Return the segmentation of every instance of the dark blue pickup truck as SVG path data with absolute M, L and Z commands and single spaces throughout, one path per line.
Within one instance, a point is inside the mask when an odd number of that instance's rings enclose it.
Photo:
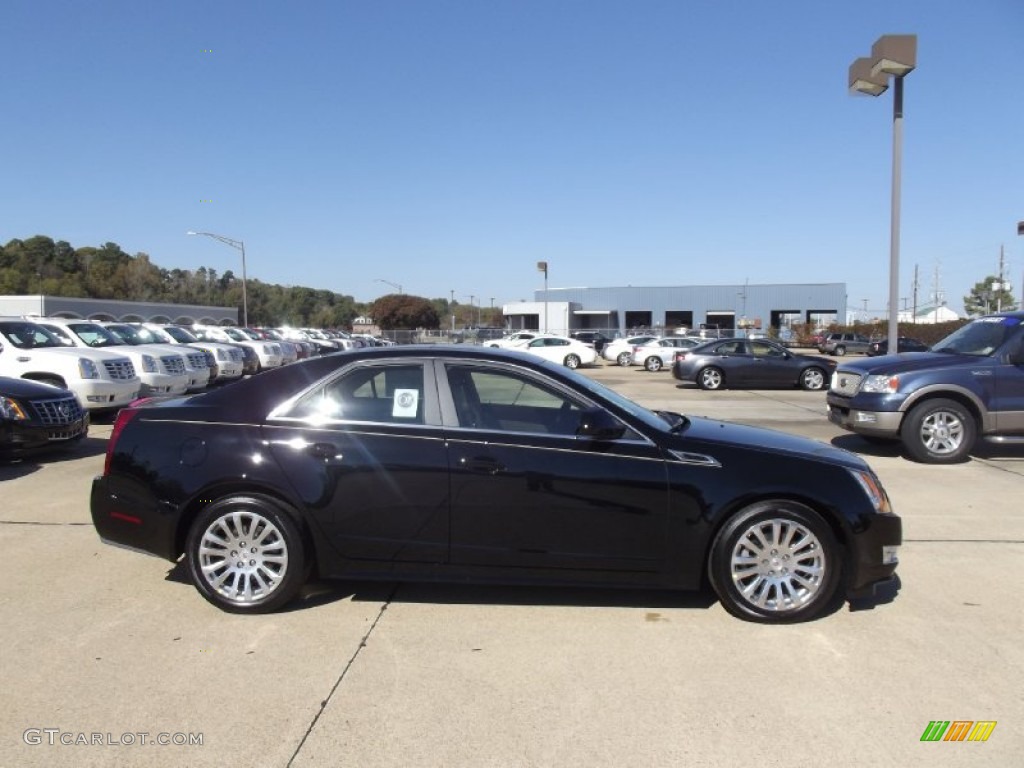
M 931 352 L 890 355 L 842 363 L 833 374 L 827 400 L 830 421 L 871 441 L 901 441 L 909 457 L 925 463 L 952 463 L 966 460 L 979 437 L 991 442 L 1024 443 L 1024 312 L 1009 312 L 979 317 L 935 344 Z

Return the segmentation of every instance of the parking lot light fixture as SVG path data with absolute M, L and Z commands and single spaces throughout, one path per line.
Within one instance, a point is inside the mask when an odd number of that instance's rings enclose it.
M 242 292 L 243 306 L 242 327 L 248 327 L 247 296 L 247 285 L 246 262 L 244 242 L 216 234 L 207 232 L 187 231 L 186 234 L 191 236 L 198 235 L 210 237 L 241 251 L 242 269 Z
M 888 88 L 889 78 L 893 77 L 893 133 L 889 289 L 888 312 L 888 343 L 890 349 L 897 349 L 898 336 L 899 262 L 903 103 L 903 78 L 916 67 L 917 36 L 910 34 L 884 35 L 873 44 L 871 56 L 854 60 L 849 69 L 848 84 L 852 92 L 878 96 Z

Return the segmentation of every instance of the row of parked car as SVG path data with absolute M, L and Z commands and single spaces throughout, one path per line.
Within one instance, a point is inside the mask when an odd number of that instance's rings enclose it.
M 189 326 L 33 317 L 0 317 L 0 454 L 16 454 L 55 444 L 72 445 L 87 436 L 90 412 L 118 409 L 141 397 L 182 395 L 307 358 L 344 349 L 390 343 L 368 337 L 314 329 L 241 328 L 199 325 Z

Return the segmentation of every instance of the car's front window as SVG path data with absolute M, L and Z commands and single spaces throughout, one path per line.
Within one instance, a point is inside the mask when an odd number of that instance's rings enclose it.
M 12 346 L 22 349 L 57 347 L 63 346 L 59 339 L 46 329 L 33 323 L 21 322 L 6 322 L 0 325 L 0 333 Z
M 988 356 L 1003 345 L 1012 335 L 1020 330 L 1021 319 L 1016 317 L 983 317 L 973 321 L 955 331 L 932 347 L 932 351 L 977 356 Z

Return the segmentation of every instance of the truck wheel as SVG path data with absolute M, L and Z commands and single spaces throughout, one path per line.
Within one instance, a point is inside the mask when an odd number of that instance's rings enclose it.
M 977 430 L 974 418 L 966 408 L 953 400 L 943 399 L 927 400 L 914 407 L 906 417 L 901 432 L 901 439 L 908 454 L 915 460 L 923 463 L 944 464 L 966 461 L 975 441 Z

